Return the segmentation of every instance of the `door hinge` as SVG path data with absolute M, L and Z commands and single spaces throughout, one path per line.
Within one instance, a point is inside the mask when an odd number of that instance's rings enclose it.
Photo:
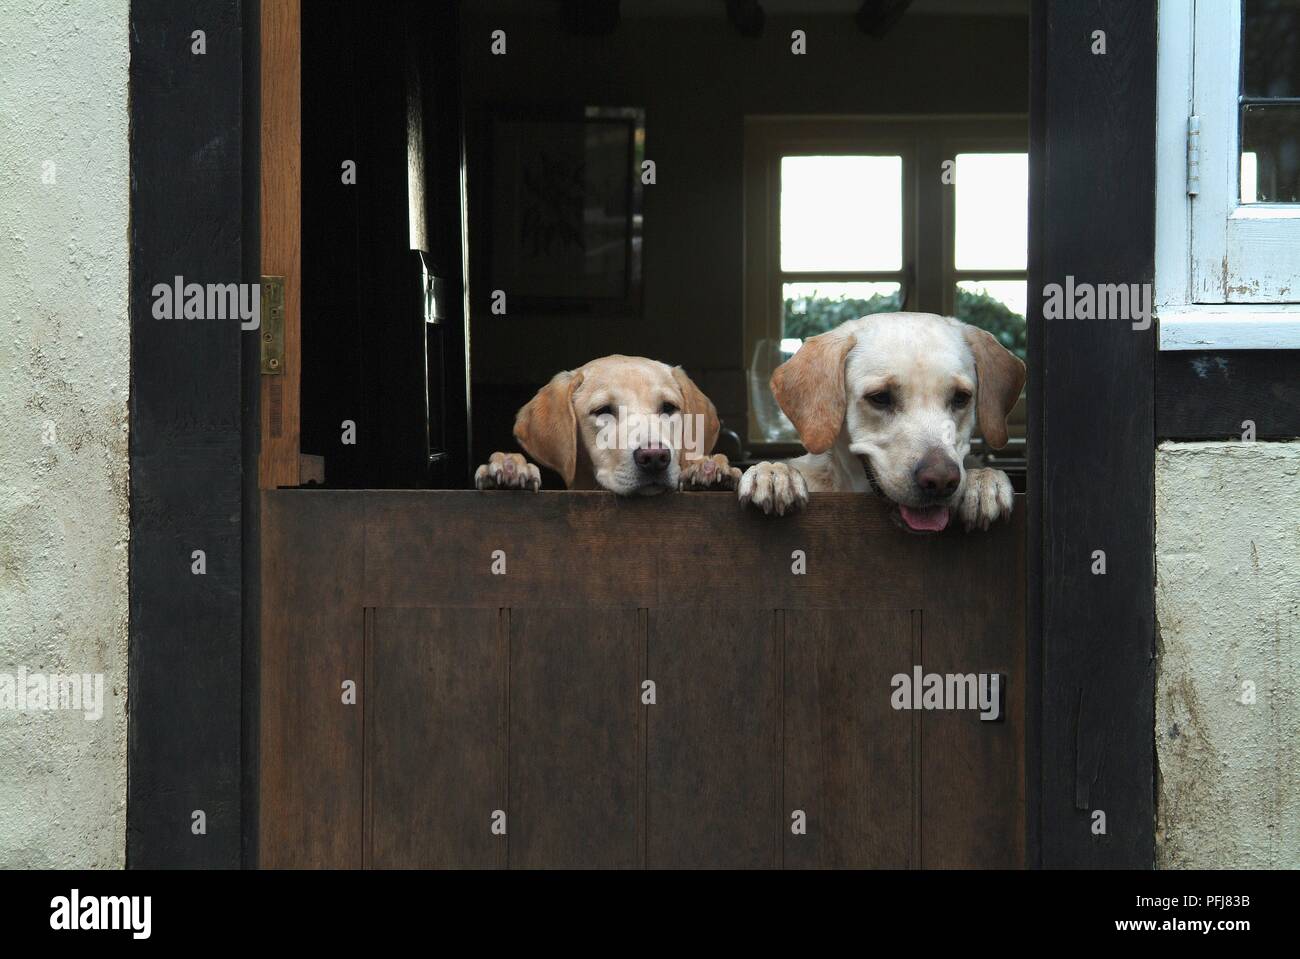
M 1192 115 L 1188 117 L 1187 136 L 1187 195 L 1194 197 L 1199 194 L 1199 154 L 1200 116 Z
M 261 311 L 260 370 L 261 374 L 284 374 L 284 276 L 262 276 L 260 284 Z

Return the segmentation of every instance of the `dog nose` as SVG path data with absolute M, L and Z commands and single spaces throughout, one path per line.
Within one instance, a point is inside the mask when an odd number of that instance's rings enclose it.
M 635 462 L 638 467 L 649 472 L 659 472 L 667 469 L 671 460 L 671 452 L 668 448 L 654 444 L 635 449 L 633 456 Z
M 928 452 L 918 464 L 913 473 L 913 479 L 918 488 L 926 495 L 937 498 L 953 494 L 960 482 L 960 469 L 957 463 L 940 450 L 935 449 Z

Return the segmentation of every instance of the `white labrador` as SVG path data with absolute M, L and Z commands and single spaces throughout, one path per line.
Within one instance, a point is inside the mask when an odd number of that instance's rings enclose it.
M 892 502 L 899 523 L 912 532 L 929 533 L 945 529 L 954 512 L 969 530 L 1012 515 L 1012 483 L 1000 469 L 964 469 L 976 420 L 989 447 L 1001 450 L 1007 443 L 1006 419 L 1026 381 L 1025 365 L 987 332 L 948 317 L 916 312 L 867 315 L 811 339 L 773 373 L 771 384 L 776 399 L 797 430 L 810 455 L 784 462 L 762 462 L 745 471 L 738 488 L 739 500 L 779 516 L 805 506 L 810 491 L 872 491 Z

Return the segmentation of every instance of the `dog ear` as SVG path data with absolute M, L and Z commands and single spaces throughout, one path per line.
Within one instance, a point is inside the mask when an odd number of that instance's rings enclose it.
M 823 453 L 833 445 L 841 429 L 846 412 L 845 371 L 846 358 L 856 341 L 850 331 L 838 329 L 807 339 L 793 357 L 774 370 L 769 384 L 780 407 L 794 425 L 805 447 L 812 453 Z
M 683 398 L 682 416 L 702 416 L 704 425 L 702 436 L 703 443 L 699 453 L 705 457 L 712 452 L 718 437 L 720 426 L 715 407 L 711 400 L 695 385 L 682 368 L 680 366 L 672 368 L 672 375 L 682 392 Z M 684 465 L 688 451 L 684 443 L 682 453 L 682 460 Z M 693 430 L 689 435 L 694 439 L 696 435 Z
M 1024 363 L 1007 349 L 988 331 L 966 324 L 963 330 L 964 337 L 974 356 L 977 378 L 977 422 L 986 442 L 992 449 L 1002 449 L 1008 443 L 1007 418 L 1017 402 L 1026 380 L 1026 368 Z
M 518 412 L 514 427 L 514 436 L 526 452 L 539 462 L 559 473 L 563 479 L 566 487 L 571 487 L 576 472 L 577 436 L 577 422 L 572 399 L 573 392 L 583 380 L 583 373 L 566 371 L 558 374 L 545 386 Z

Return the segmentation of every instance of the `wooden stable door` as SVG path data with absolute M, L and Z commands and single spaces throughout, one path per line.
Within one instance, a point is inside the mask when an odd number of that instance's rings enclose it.
M 817 494 L 806 513 L 777 520 L 741 508 L 731 494 L 680 494 L 630 502 L 605 493 L 355 492 L 289 489 L 323 468 L 319 458 L 303 457 L 302 10 L 300 0 L 261 2 L 261 273 L 283 282 L 266 315 L 260 388 L 260 646 L 257 861 L 267 867 L 1017 866 L 1025 860 L 1025 592 L 1023 499 L 1012 522 L 988 532 L 917 538 L 895 529 L 872 496 Z M 999 721 L 984 721 L 976 711 L 894 709 L 893 679 L 924 673 L 998 675 L 1005 683 L 1005 704 Z M 364 437 L 385 417 L 373 415 L 361 423 Z M 338 454 L 323 470 L 345 476 Z
M 631 502 L 603 493 L 350 492 L 283 490 L 262 493 L 263 561 L 259 863 L 269 867 L 998 867 L 1024 864 L 1024 503 L 1010 523 L 990 531 L 917 538 L 894 528 L 874 498 L 855 494 L 817 494 L 805 514 L 778 519 L 741 509 L 731 494 L 681 494 Z M 999 721 L 982 720 L 977 709 L 896 710 L 891 680 L 920 666 L 926 674 L 999 674 L 1006 696 Z

